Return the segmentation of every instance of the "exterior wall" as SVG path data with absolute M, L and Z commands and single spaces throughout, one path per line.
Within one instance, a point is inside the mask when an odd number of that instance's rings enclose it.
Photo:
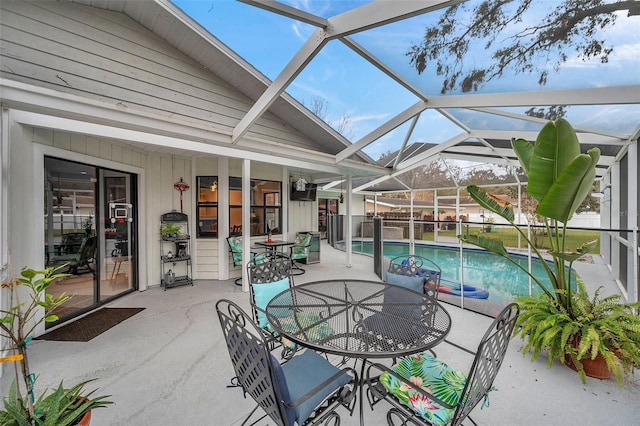
M 16 152 L 16 157 L 12 157 L 11 165 L 20 164 L 25 167 L 11 167 L 11 196 L 23 198 L 29 203 L 38 203 L 42 198 L 42 173 L 44 153 L 35 144 L 47 147 L 46 154 L 94 165 L 113 168 L 138 174 L 139 264 L 141 273 L 140 289 L 160 284 L 159 239 L 160 215 L 172 210 L 180 211 L 180 195 L 172 186 L 182 177 L 191 184 L 191 159 L 146 152 L 136 149 L 113 140 L 97 138 L 91 136 L 16 125 L 17 132 L 12 133 L 12 152 Z M 43 240 L 44 230 L 42 215 L 28 219 L 32 224 L 24 224 L 25 216 L 19 212 L 26 207 L 17 209 L 10 207 L 10 229 L 30 229 L 35 233 L 34 238 L 26 241 Z M 31 175 L 41 177 L 34 180 L 32 196 L 26 196 L 24 190 L 17 190 L 16 183 L 24 180 L 23 172 L 25 168 L 32 171 Z M 183 212 L 193 217 L 193 205 L 187 196 L 183 201 Z M 30 264 L 44 264 L 43 256 L 39 251 L 36 258 L 29 259 Z M 29 205 L 29 211 L 44 211 L 37 205 Z M 12 239 L 12 247 L 20 246 L 21 239 Z M 29 164 L 25 164 L 30 152 L 34 160 Z M 32 251 L 33 245 L 26 247 L 27 252 Z M 17 159 L 18 154 L 23 160 Z
M 222 134 L 226 138 L 254 103 L 215 75 L 124 14 L 69 2 L 37 1 L 13 1 L 3 0 L 0 4 L 0 25 L 2 32 L 0 55 L 0 77 L 104 102 L 128 111 L 141 111 L 175 122 L 186 123 Z M 276 141 L 280 144 L 316 148 L 316 143 L 267 112 L 252 127 L 249 133 L 255 137 Z

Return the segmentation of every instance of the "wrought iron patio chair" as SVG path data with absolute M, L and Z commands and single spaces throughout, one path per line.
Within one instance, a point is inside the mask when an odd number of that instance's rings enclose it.
M 234 267 L 243 267 L 243 261 L 242 257 L 243 245 L 241 236 L 231 236 L 227 237 L 227 241 L 231 255 Z M 250 251 L 250 257 L 249 262 L 260 263 L 268 260 L 266 254 L 255 251 Z M 242 285 L 242 277 L 238 277 L 234 282 L 238 286 Z
M 308 233 L 297 233 L 294 243 L 290 248 L 289 257 L 291 261 L 292 265 L 292 274 L 297 275 L 301 275 L 305 273 L 305 269 L 301 267 L 297 261 L 304 259 L 307 259 L 310 250 L 311 242 L 312 235 Z
M 428 258 L 416 255 L 403 255 L 391 259 L 387 272 L 386 278 L 386 282 L 390 283 L 403 285 L 424 293 L 438 300 L 438 291 L 440 284 L 442 272 L 440 267 L 434 262 Z
M 424 257 L 413 255 L 404 255 L 393 258 L 390 262 L 386 275 L 386 283 L 403 287 L 416 292 L 423 293 L 436 301 L 438 297 L 438 288 L 440 283 L 441 269 L 432 261 Z M 391 337 L 404 333 L 395 325 L 389 324 L 383 320 L 384 315 L 376 313 L 363 320 L 362 324 L 371 338 L 378 339 L 374 336 Z M 383 308 L 386 314 L 402 308 L 398 307 L 406 299 L 412 298 L 411 293 L 393 293 L 394 300 L 388 300 L 389 296 L 385 295 L 386 306 Z M 424 304 L 422 311 L 416 311 L 415 315 L 419 315 L 425 327 L 434 319 L 437 304 Z
M 370 365 L 366 372 L 367 399 L 372 408 L 381 401 L 386 400 L 392 407 L 387 414 L 387 424 L 393 426 L 395 418 L 403 425 L 459 425 L 466 419 L 475 424 L 468 414 L 482 401 L 487 402 L 489 392 L 495 390 L 493 384 L 504 359 L 519 313 L 519 305 L 512 303 L 503 309 L 488 329 L 481 340 L 468 373 L 458 372 L 439 359 L 426 352 L 402 358 L 391 368 L 378 363 Z
M 241 425 L 247 424 L 259 407 L 266 413 L 253 424 L 268 416 L 275 424 L 283 426 L 295 425 L 340 424 L 340 416 L 335 410 L 341 406 L 345 407 L 351 416 L 355 407 L 357 375 L 352 368 L 338 368 L 311 350 L 307 350 L 282 364 L 272 355 L 260 329 L 252 320 L 246 312 L 233 302 L 224 299 L 216 302 L 216 308 L 235 374 L 231 387 L 239 386 L 258 403 Z
M 250 300 L 253 321 L 258 324 L 265 334 L 267 342 L 272 350 L 281 345 L 283 350 L 281 355 L 283 359 L 289 358 L 297 347 L 291 342 L 278 336 L 271 327 L 267 319 L 265 311 L 266 306 L 271 299 L 277 294 L 285 290 L 294 285 L 293 277 L 291 273 L 291 263 L 287 258 L 279 257 L 274 258 L 268 258 L 264 261 L 260 260 L 256 261 L 250 261 L 247 265 L 247 270 L 250 284 L 249 288 Z

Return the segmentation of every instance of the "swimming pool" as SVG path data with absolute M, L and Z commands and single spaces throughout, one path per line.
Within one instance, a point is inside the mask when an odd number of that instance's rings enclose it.
M 464 247 L 463 255 L 464 285 L 486 289 L 489 294 L 487 300 L 499 306 L 504 306 L 513 301 L 514 297 L 529 294 L 529 276 L 507 260 L 493 253 L 478 248 Z M 414 254 L 428 258 L 437 264 L 442 270 L 441 284 L 451 286 L 459 285 L 461 281 L 460 262 L 460 252 L 458 247 L 448 247 L 416 242 Z M 390 258 L 409 254 L 409 242 L 384 242 L 383 251 L 385 257 Z M 540 259 L 532 258 L 532 273 L 541 280 L 548 288 L 552 288 Z M 354 254 L 358 252 L 368 254 L 373 254 L 373 243 L 369 241 L 353 241 L 352 246 Z M 523 255 L 515 254 L 511 256 L 518 261 L 524 268 L 528 270 L 528 258 Z M 535 282 L 532 282 L 532 292 L 536 293 L 541 291 Z M 575 272 L 571 281 L 575 283 Z M 345 249 L 343 244 L 340 248 Z

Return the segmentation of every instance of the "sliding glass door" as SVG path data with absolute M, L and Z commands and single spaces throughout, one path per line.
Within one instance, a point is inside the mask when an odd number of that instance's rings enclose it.
M 44 199 L 45 261 L 47 266 L 57 266 L 70 275 L 52 283 L 46 292 L 56 297 L 63 292 L 73 297 L 56 311 L 62 321 L 93 309 L 102 303 L 136 288 L 135 231 L 135 180 L 133 175 L 76 162 L 46 156 L 45 163 Z

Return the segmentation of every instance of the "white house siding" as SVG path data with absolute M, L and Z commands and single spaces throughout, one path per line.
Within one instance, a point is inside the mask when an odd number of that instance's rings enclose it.
M 124 14 L 67 2 L 39 1 L 34 2 L 5 0 L 0 3 L 0 26 L 2 30 L 2 43 L 0 51 L 1 77 L 105 102 L 120 108 L 148 112 L 176 122 L 189 123 L 228 135 L 253 104 L 246 97 L 191 59 Z M 248 134 L 283 144 L 317 148 L 316 144 L 268 112 L 254 124 Z M 203 43 L 204 52 L 211 47 Z
M 79 160 L 92 165 L 114 167 L 114 163 L 140 168 L 145 176 L 143 188 L 139 187 L 138 207 L 144 205 L 144 209 L 139 209 L 139 246 L 145 248 L 139 252 L 144 254 L 139 260 L 139 265 L 147 282 L 140 282 L 141 287 L 160 285 L 160 244 L 159 239 L 160 215 L 172 210 L 180 211 L 180 193 L 173 188 L 173 184 L 183 178 L 189 183 L 191 179 L 191 159 L 141 151 L 116 141 L 85 135 L 24 126 L 23 137 L 12 138 L 12 148 L 20 152 L 31 152 L 28 145 L 32 142 L 56 148 L 60 158 L 69 158 L 65 151 L 72 152 L 88 156 Z M 28 196 L 11 183 L 12 194 L 20 193 L 29 200 L 38 200 L 42 198 L 42 183 L 34 182 L 34 195 Z M 17 229 L 22 229 L 25 225 L 21 223 L 24 219 L 19 209 L 11 208 L 11 224 Z M 187 192 L 183 194 L 183 211 L 193 218 L 193 206 Z M 11 167 L 11 175 L 12 179 L 22 172 L 22 166 L 32 171 L 37 164 L 24 164 L 24 160 L 20 168 Z M 36 218 L 34 222 L 37 239 L 44 234 L 44 222 Z M 14 182 L 21 181 L 17 177 Z M 24 158 L 30 157 L 25 154 Z

